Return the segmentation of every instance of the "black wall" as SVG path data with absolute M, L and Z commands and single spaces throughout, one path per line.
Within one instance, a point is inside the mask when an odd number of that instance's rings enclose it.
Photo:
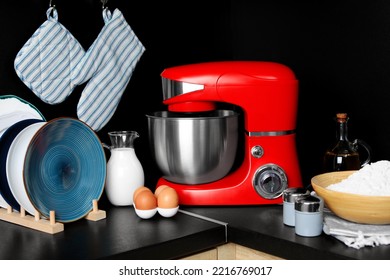
M 119 8 L 138 37 L 147 49 L 138 64 L 113 118 L 98 134 L 102 141 L 108 143 L 107 131 L 116 130 L 137 130 L 141 136 L 135 143 L 136 152 L 144 168 L 147 186 L 153 187 L 160 174 L 150 156 L 148 148 L 146 114 L 163 108 L 160 75 L 165 67 L 197 62 L 225 60 L 262 60 L 280 62 L 290 67 L 295 73 L 300 83 L 300 90 L 297 129 L 297 143 L 304 184 L 308 184 L 311 177 L 320 172 L 321 158 L 324 152 L 335 136 L 333 117 L 336 112 L 345 111 L 350 115 L 349 130 L 351 139 L 360 138 L 369 143 L 373 150 L 373 161 L 390 158 L 390 111 L 388 107 L 390 99 L 390 2 L 384 0 L 370 1 L 291 1 L 285 0 L 263 1 L 236 0 L 190 1 L 142 1 L 110 0 L 107 5 L 111 10 Z M 46 19 L 49 0 L 2 0 L 0 9 L 0 95 L 14 94 L 34 104 L 48 120 L 63 116 L 77 117 L 76 106 L 84 85 L 77 87 L 66 101 L 58 105 L 46 105 L 26 87 L 15 74 L 13 63 L 16 54 L 33 33 Z M 94 41 L 103 25 L 100 0 L 52 0 L 57 7 L 60 22 L 76 37 L 86 50 Z M 267 104 L 259 104 L 259 110 Z

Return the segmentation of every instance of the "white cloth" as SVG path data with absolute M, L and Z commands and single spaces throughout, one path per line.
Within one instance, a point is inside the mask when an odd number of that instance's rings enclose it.
M 373 225 L 354 223 L 343 219 L 338 217 L 328 210 L 324 210 L 324 223 L 323 228 L 323 232 L 336 238 L 348 246 L 357 249 L 367 246 L 375 247 L 381 245 L 386 245 L 390 244 L 390 225 Z

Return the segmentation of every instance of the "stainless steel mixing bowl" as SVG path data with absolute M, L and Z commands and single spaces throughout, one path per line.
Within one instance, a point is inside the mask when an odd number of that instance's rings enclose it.
M 177 113 L 165 111 L 157 112 L 147 116 L 149 141 L 153 157 L 162 172 L 165 179 L 176 183 L 185 184 L 200 184 L 212 182 L 220 179 L 227 175 L 233 165 L 236 156 L 238 137 L 238 113 L 230 110 L 216 110 L 211 112 L 195 114 L 193 113 Z

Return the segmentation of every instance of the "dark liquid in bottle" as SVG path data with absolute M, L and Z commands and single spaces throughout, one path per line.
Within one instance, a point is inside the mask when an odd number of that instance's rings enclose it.
M 356 170 L 360 169 L 361 165 L 358 153 L 341 154 L 337 154 L 333 152 L 328 151 L 324 156 L 324 172 L 340 171 L 351 170 Z

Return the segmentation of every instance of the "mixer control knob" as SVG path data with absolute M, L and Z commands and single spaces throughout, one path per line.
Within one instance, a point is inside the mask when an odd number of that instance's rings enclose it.
M 253 155 L 256 158 L 261 158 L 263 156 L 264 152 L 263 148 L 261 146 L 257 145 L 255 146 L 253 146 L 251 150 L 252 157 Z
M 274 199 L 280 196 L 287 187 L 287 177 L 283 169 L 279 166 L 275 164 L 266 164 L 257 169 L 253 177 L 253 181 L 252 183 L 257 193 L 261 196 L 267 199 Z

